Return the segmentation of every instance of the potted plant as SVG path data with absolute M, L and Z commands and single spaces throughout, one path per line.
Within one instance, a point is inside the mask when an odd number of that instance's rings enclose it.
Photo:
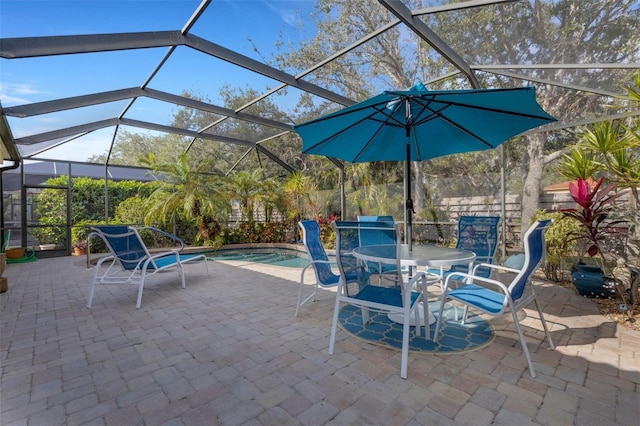
M 624 300 L 624 290 L 611 275 L 612 266 L 615 262 L 603 249 L 604 243 L 609 241 L 617 232 L 615 226 L 626 222 L 622 220 L 613 220 L 609 217 L 614 206 L 613 201 L 623 195 L 622 193 L 611 193 L 615 187 L 615 183 L 603 186 L 604 176 L 593 185 L 580 177 L 576 183 L 572 182 L 569 186 L 570 195 L 580 208 L 561 209 L 561 213 L 578 221 L 580 226 L 578 230 L 569 234 L 569 240 L 577 241 L 579 251 L 578 262 L 573 266 L 572 281 L 579 294 L 591 297 L 605 297 L 617 295 Z M 588 263 L 584 257 L 585 254 L 594 261 Z
M 77 242 L 72 246 L 73 252 L 74 250 L 74 255 L 85 255 L 87 252 L 87 242 L 88 241 L 85 240 Z

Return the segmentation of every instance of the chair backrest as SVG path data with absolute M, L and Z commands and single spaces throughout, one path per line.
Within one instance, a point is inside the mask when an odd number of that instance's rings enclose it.
M 343 288 L 343 294 L 351 296 L 355 295 L 365 286 L 369 284 L 369 274 L 363 266 L 363 262 L 356 258 L 352 253 L 355 248 L 363 246 L 362 241 L 376 244 L 393 245 L 396 256 L 396 266 L 395 270 L 401 273 L 400 260 L 400 240 L 397 226 L 392 222 L 371 221 L 335 221 L 333 225 L 336 233 L 336 260 L 341 276 L 341 284 Z M 375 239 L 376 234 L 384 236 L 382 243 Z M 392 236 L 393 243 L 389 244 L 389 236 Z
M 460 216 L 458 223 L 458 235 L 456 248 L 472 251 L 475 253 L 480 262 L 491 263 L 496 253 L 499 240 L 499 229 L 498 225 L 500 221 L 500 216 Z
M 525 234 L 523 243 L 524 247 L 525 261 L 523 267 L 509 286 L 509 290 L 514 301 L 518 300 L 522 296 L 534 273 L 544 260 L 546 253 L 546 247 L 544 235 L 546 230 L 551 224 L 551 219 L 536 221 L 527 231 Z
M 357 216 L 358 222 L 365 222 L 369 223 L 374 222 L 381 225 L 374 228 L 367 228 L 366 226 L 360 229 L 360 245 L 364 246 L 368 245 L 387 244 L 396 244 L 396 234 L 393 216 Z
M 150 256 L 148 250 L 136 230 L 132 227 L 121 225 L 100 225 L 90 227 L 96 234 L 102 238 L 109 249 L 117 259 L 123 269 L 131 271 L 136 269 L 142 261 Z M 155 264 L 149 266 L 155 267 Z
M 374 221 L 390 222 L 394 222 L 394 219 L 392 215 L 382 215 L 378 216 L 362 215 L 358 215 L 357 218 L 358 221 L 369 222 Z
M 301 228 L 303 244 L 311 261 L 327 261 L 329 260 L 321 240 L 319 223 L 314 220 L 304 220 L 299 222 L 299 227 Z M 330 264 L 326 263 L 314 263 L 314 269 L 316 276 L 317 282 L 323 285 L 327 285 L 331 283 L 335 284 L 335 280 L 331 280 L 337 275 L 331 270 Z

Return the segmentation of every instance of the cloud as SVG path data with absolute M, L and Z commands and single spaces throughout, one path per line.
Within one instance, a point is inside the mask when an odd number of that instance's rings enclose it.
M 46 92 L 38 89 L 33 85 L 26 83 L 0 83 L 0 98 L 2 101 L 4 106 L 29 103 L 33 101 L 28 98 L 29 96 L 45 94 Z
M 278 7 L 279 3 L 277 2 L 264 2 L 263 4 L 273 11 L 277 15 L 278 15 L 283 22 L 291 27 L 298 28 L 299 18 L 295 11 L 291 9 L 287 8 L 282 8 Z
M 12 105 L 16 105 L 29 103 L 28 99 L 9 95 L 0 90 L 0 99 L 5 107 Z
M 21 94 L 27 95 L 34 94 L 40 94 L 44 92 L 35 89 L 32 85 L 28 84 L 14 84 L 12 86 L 16 93 Z

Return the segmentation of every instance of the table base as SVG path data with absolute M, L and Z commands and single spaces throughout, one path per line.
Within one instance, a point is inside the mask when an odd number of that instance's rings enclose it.
M 404 322 L 404 316 L 401 314 L 393 313 L 389 313 L 387 316 L 390 320 L 396 323 L 403 324 Z M 420 324 L 424 324 L 423 317 L 423 302 L 418 302 L 418 306 L 414 309 L 417 309 Z M 435 323 L 436 319 L 434 315 L 430 312 L 428 312 L 429 320 L 428 324 L 430 325 Z M 415 326 L 415 316 L 412 314 L 410 317 L 410 326 Z

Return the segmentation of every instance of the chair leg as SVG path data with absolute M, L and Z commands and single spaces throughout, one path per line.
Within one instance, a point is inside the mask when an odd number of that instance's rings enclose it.
M 329 355 L 333 355 L 336 336 L 338 319 L 339 313 L 340 304 L 340 300 L 337 295 L 335 304 L 332 324 L 330 338 L 328 353 Z
M 428 299 L 425 292 L 423 292 L 422 299 L 423 306 L 422 309 L 422 317 L 423 321 L 422 325 L 424 326 L 425 332 L 425 337 L 428 341 L 432 339 L 430 329 L 430 325 L 429 321 L 430 317 L 430 312 L 428 304 Z M 418 312 L 418 309 L 415 310 Z
M 405 309 L 404 315 L 403 332 L 402 350 L 401 361 L 401 378 L 406 379 L 407 377 L 408 363 L 409 341 L 410 319 L 410 311 Z M 418 323 L 416 326 L 419 327 Z
M 138 294 L 137 298 L 136 309 L 139 309 L 141 305 L 142 296 L 143 292 L 144 282 L 144 276 L 143 276 L 139 285 Z
M 364 307 L 362 308 L 361 309 L 361 314 L 363 326 L 367 325 L 370 321 L 369 309 Z
M 294 318 L 297 317 L 300 307 L 307 303 L 307 302 L 311 300 L 311 301 L 315 300 L 315 296 L 317 292 L 318 283 L 316 282 L 314 286 L 314 289 L 311 295 L 310 295 L 302 301 L 302 296 L 304 284 L 301 276 L 301 280 L 299 289 L 298 300 L 295 315 L 294 313 Z
M 303 284 L 302 276 L 301 278 L 299 288 L 297 303 L 296 309 L 295 311 L 294 318 L 296 318 L 298 314 L 301 304 L 303 287 L 304 283 Z M 301 273 L 304 274 L 304 271 Z
M 90 288 L 88 297 L 87 308 L 91 308 L 93 295 L 94 294 L 95 284 L 95 278 L 92 283 Z
M 552 350 L 556 349 L 552 340 L 550 332 L 548 328 L 538 301 L 537 298 L 533 298 L 541 321 L 548 341 L 549 347 Z
M 183 289 L 186 288 L 185 278 L 184 274 L 184 270 L 181 264 L 179 263 L 177 263 L 177 265 L 178 273 L 181 279 L 181 284 Z
M 468 313 L 469 305 L 465 305 L 463 313 L 463 318 L 462 316 L 461 324 L 464 324 L 467 318 Z M 457 309 L 456 311 L 456 320 L 457 318 Z
M 101 265 L 97 265 L 94 267 L 94 271 L 93 278 L 89 292 L 87 306 L 87 308 L 91 308 L 93 295 L 94 295 L 95 286 L 98 281 L 98 271 Z
M 519 336 L 522 348 L 527 360 L 531 377 L 536 379 L 536 374 L 535 370 L 528 348 L 526 341 L 517 317 L 517 312 L 510 306 L 510 310 L 512 314 L 517 332 Z
M 446 296 L 444 293 L 441 297 L 441 302 L 439 310 L 433 337 L 432 341 L 437 342 L 441 325 L 443 313 L 444 311 L 444 307 L 446 303 Z

